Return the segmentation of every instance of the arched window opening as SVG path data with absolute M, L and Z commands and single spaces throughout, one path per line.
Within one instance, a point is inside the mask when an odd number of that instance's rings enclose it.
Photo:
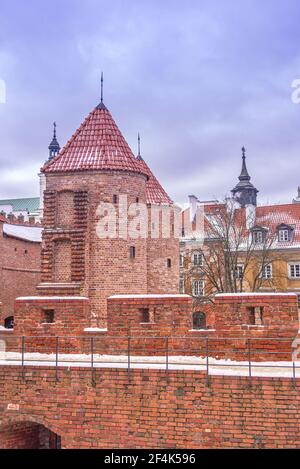
M 6 317 L 4 321 L 4 327 L 7 329 L 13 329 L 14 327 L 14 316 L 8 316 L 10 317 Z
M 205 329 L 207 328 L 206 323 L 206 314 L 202 312 L 197 312 L 193 313 L 193 329 Z

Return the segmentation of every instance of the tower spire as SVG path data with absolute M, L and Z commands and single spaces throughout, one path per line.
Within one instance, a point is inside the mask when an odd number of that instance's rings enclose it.
M 250 181 L 251 178 L 248 172 L 246 164 L 246 150 L 244 146 L 242 148 L 242 167 L 240 175 L 238 178 L 239 182 L 231 191 L 234 197 L 239 203 L 243 208 L 247 205 L 256 205 L 257 193 L 258 191 L 253 185 Z
M 101 72 L 101 78 L 100 83 L 101 81 L 100 91 L 101 89 L 100 94 L 100 102 L 97 107 L 99 109 L 107 109 L 103 102 L 103 91 L 104 85 L 103 87 L 104 83 L 103 72 Z
M 56 122 L 53 122 L 53 137 L 51 142 L 48 147 L 49 153 L 49 160 L 50 160 L 56 156 L 59 152 L 60 150 L 60 146 L 57 140 L 56 135 Z
M 251 178 L 250 177 L 247 170 L 246 163 L 246 150 L 244 146 L 242 148 L 242 168 L 241 173 L 239 177 L 239 180 L 242 181 L 250 181 Z
M 138 133 L 138 151 L 137 158 L 138 160 L 142 160 L 142 158 L 140 150 L 140 145 L 141 141 L 140 137 L 140 133 Z

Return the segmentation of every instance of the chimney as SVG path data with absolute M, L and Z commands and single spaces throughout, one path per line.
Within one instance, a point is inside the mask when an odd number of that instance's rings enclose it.
M 197 204 L 198 200 L 196 196 L 192 195 L 189 195 L 189 199 L 190 215 L 190 221 L 191 223 L 194 219 L 197 211 Z

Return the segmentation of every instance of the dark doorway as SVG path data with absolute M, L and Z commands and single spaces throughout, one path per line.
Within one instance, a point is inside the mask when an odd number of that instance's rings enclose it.
M 40 424 L 32 422 L 17 422 L 0 427 L 0 448 L 3 449 L 61 449 L 61 437 L 44 426 Z

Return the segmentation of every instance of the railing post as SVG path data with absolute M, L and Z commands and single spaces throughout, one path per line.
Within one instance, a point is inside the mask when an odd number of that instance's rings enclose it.
M 95 385 L 94 368 L 94 337 L 91 337 L 90 345 L 91 353 L 91 381 L 93 387 Z
M 205 339 L 206 345 L 206 377 L 207 385 L 209 385 L 209 338 L 210 337 L 206 336 L 206 341 Z
M 248 364 L 249 374 L 250 382 L 252 377 L 251 360 L 251 339 L 249 338 L 247 339 L 248 353 Z
M 26 378 L 25 377 L 24 368 L 24 360 L 25 344 L 25 338 L 26 337 L 22 336 L 21 341 L 21 358 L 22 374 L 22 379 Z
M 59 380 L 58 377 L 58 354 L 59 340 L 58 336 L 56 336 L 55 347 L 55 357 L 56 355 L 55 362 L 55 367 L 56 371 L 55 374 L 56 382 L 60 381 Z
M 169 339 L 167 336 L 165 339 L 165 345 L 166 361 L 166 374 L 167 382 L 169 382 Z
M 296 382 L 296 368 L 294 360 L 293 362 L 293 383 L 295 386 Z
M 132 337 L 128 336 L 128 345 L 127 349 L 128 357 L 128 379 L 130 382 L 131 374 L 130 376 L 131 366 L 131 338 Z

